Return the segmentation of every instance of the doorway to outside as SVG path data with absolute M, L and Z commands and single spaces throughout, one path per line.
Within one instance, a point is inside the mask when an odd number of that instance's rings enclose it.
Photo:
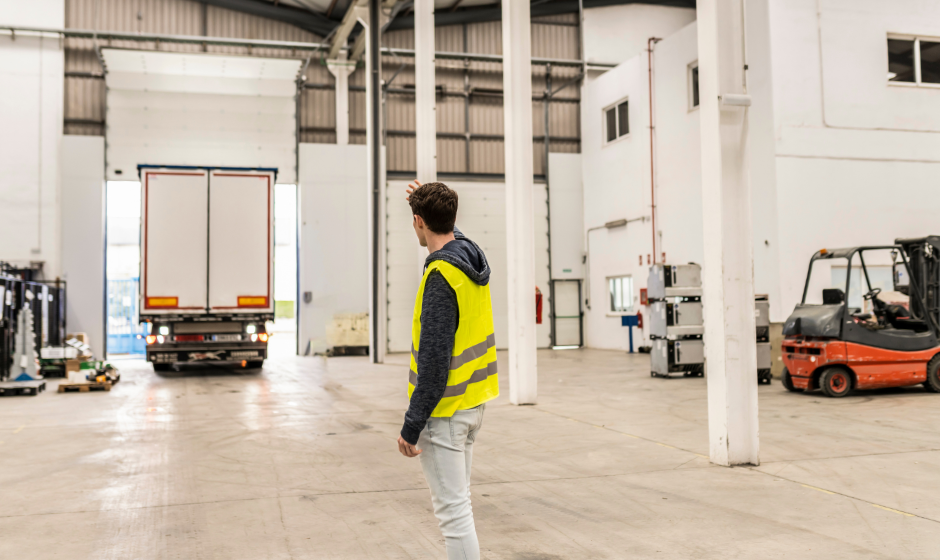
M 106 231 L 107 247 L 106 251 L 107 317 L 107 349 L 108 359 L 119 357 L 139 358 L 145 354 L 145 337 L 149 332 L 146 325 L 139 324 L 140 227 L 141 190 L 139 181 L 108 181 L 106 185 Z M 269 341 L 269 356 L 274 357 L 296 354 L 296 304 L 297 282 L 296 215 L 296 184 L 276 184 L 275 189 L 275 321 L 267 326 L 269 332 L 275 333 Z
M 297 265 L 297 190 L 295 184 L 275 184 L 275 286 L 274 290 L 275 302 L 275 324 L 267 326 L 273 334 L 269 341 L 269 355 L 275 357 L 296 355 L 297 333 L 296 325 Z

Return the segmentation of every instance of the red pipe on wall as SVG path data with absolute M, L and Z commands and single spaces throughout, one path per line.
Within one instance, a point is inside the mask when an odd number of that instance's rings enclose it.
M 652 65 L 653 44 L 662 40 L 661 38 L 649 37 L 648 42 L 649 101 L 649 120 L 650 142 L 650 158 L 651 180 L 651 210 L 652 232 L 652 263 L 656 265 L 656 234 L 655 219 L 656 215 L 654 161 L 654 132 L 653 109 Z

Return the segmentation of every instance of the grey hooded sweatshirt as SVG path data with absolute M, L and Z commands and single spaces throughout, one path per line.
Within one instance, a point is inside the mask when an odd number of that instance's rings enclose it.
M 401 433 L 404 440 L 415 445 L 421 432 L 443 395 L 446 388 L 455 336 L 460 319 L 456 293 L 437 270 L 429 274 L 422 299 L 421 328 L 417 366 L 418 381 L 412 395 Z M 485 286 L 489 283 L 490 270 L 484 253 L 474 242 L 467 238 L 455 226 L 454 231 L 455 240 L 448 243 L 441 249 L 429 255 L 425 262 L 425 267 L 435 261 L 442 260 L 458 268 L 478 285 Z

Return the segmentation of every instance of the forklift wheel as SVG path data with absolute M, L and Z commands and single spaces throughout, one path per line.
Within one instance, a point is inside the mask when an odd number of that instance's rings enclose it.
M 940 393 L 940 354 L 930 360 L 927 367 L 927 379 L 924 383 L 924 387 L 930 392 L 936 393 Z
M 843 369 L 835 367 L 831 367 L 825 369 L 820 376 L 820 385 L 824 393 L 829 397 L 838 398 L 846 396 L 852 392 L 852 375 L 847 371 Z
M 787 368 L 783 368 L 782 377 L 781 381 L 783 386 L 790 392 L 803 392 L 803 389 L 798 388 L 793 385 L 792 379 L 790 374 Z

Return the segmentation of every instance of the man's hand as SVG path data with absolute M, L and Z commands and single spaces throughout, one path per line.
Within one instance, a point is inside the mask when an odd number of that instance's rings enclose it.
M 410 202 L 410 197 L 414 190 L 422 185 L 422 183 L 416 179 L 411 183 L 409 184 L 406 190 L 406 201 Z
M 399 451 L 405 456 L 411 458 L 415 457 L 422 453 L 420 449 L 404 440 L 400 435 L 398 441 Z

